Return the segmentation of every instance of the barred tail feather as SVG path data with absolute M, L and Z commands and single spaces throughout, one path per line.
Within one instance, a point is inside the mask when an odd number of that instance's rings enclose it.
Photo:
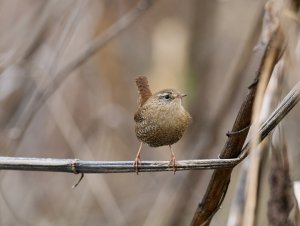
M 149 98 L 152 94 L 151 90 L 150 90 L 148 82 L 147 77 L 143 76 L 138 76 L 136 79 L 136 84 L 139 92 L 140 98 L 140 106 L 142 106 Z

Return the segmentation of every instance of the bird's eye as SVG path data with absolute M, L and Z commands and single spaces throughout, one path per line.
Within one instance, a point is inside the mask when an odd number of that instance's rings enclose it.
M 168 94 L 167 94 L 163 97 L 168 100 L 170 99 L 170 95 Z
M 165 92 L 167 93 L 158 94 L 158 98 L 165 101 L 169 101 L 168 102 L 174 98 L 172 97 L 171 93 Z

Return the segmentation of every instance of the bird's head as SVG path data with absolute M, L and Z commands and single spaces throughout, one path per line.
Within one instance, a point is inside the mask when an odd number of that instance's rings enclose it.
M 166 89 L 158 92 L 153 95 L 153 98 L 155 102 L 161 104 L 161 105 L 170 106 L 181 106 L 181 101 L 183 97 L 187 96 L 188 95 L 179 92 L 179 91 L 172 89 Z

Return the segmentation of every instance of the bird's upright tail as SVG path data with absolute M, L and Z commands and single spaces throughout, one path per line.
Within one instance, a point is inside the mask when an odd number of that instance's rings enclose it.
M 149 87 L 148 81 L 147 77 L 143 76 L 138 76 L 136 79 L 136 83 L 139 93 L 140 96 L 139 101 L 140 106 L 141 106 L 148 100 L 151 95 L 152 97 L 152 93 Z

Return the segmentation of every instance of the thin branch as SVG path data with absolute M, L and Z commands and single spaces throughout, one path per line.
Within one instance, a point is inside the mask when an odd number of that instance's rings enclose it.
M 285 97 L 280 103 L 278 106 L 269 117 L 262 125 L 259 131 L 260 137 L 260 141 L 261 141 L 269 135 L 269 134 L 279 123 L 288 113 L 299 101 L 300 99 L 300 82 L 298 82 L 293 88 Z M 239 157 L 241 160 L 245 158 L 248 154 L 249 150 L 249 143 L 251 143 L 251 141 L 249 141 L 245 146 L 242 151 L 241 155 Z
M 252 123 L 252 132 L 253 136 L 251 144 L 251 151 L 249 169 L 249 173 L 247 177 L 247 185 L 245 203 L 245 214 L 243 218 L 243 226 L 254 226 L 257 218 L 257 208 L 259 196 L 259 190 L 258 188 L 261 181 L 261 177 L 260 176 L 263 156 L 266 157 L 266 150 L 268 150 L 268 143 L 267 139 L 262 145 L 259 145 L 259 141 L 260 137 L 258 132 L 261 121 L 261 117 L 263 116 L 263 105 L 265 109 L 268 105 L 266 102 L 268 89 L 266 92 L 267 87 L 270 89 L 272 80 L 276 80 L 275 75 L 278 70 L 282 72 L 282 67 L 276 70 L 272 64 L 272 59 L 269 59 L 266 63 L 262 71 L 261 78 L 259 83 L 253 108 Z M 276 95 L 271 95 L 274 99 Z M 277 65 L 281 65 L 279 61 Z
M 152 4 L 153 0 L 142 0 L 137 3 L 136 7 L 129 12 L 125 15 L 118 21 L 110 27 L 103 33 L 86 46 L 86 48 L 84 49 L 60 70 L 57 72 L 58 81 L 55 80 L 56 88 L 52 92 L 56 90 L 60 85 L 63 80 L 74 70 L 78 67 L 82 65 L 88 58 L 95 54 L 98 50 L 104 46 L 111 40 L 121 33 L 123 31 L 144 13 Z
M 240 176 L 237 190 L 231 209 L 228 220 L 227 226 L 236 226 L 241 225 L 245 217 L 250 211 L 245 211 L 245 203 L 252 201 L 253 212 L 256 213 L 257 211 L 258 200 L 260 199 L 260 189 L 257 189 L 260 187 L 262 171 L 266 167 L 262 167 L 266 162 L 266 157 L 268 156 L 268 152 L 270 137 L 266 137 L 254 150 L 252 145 L 250 158 L 243 162 L 243 166 L 242 171 Z M 259 117 L 258 126 L 272 114 L 272 109 L 279 103 L 279 99 L 281 91 L 281 86 L 283 74 L 282 68 L 283 60 L 281 59 L 277 64 L 274 69 L 268 85 L 264 94 L 262 106 L 261 113 Z M 256 222 L 257 219 L 254 218 L 259 215 L 255 214 L 252 216 L 253 220 L 248 221 Z M 251 183 L 253 187 L 251 195 L 249 191 L 250 191 Z M 253 175 L 250 178 L 249 175 Z
M 242 152 L 242 147 L 246 139 L 248 133 L 248 129 L 251 123 L 252 109 L 257 87 L 257 82 L 259 81 L 261 72 L 269 58 L 272 58 L 273 66 L 275 65 L 281 52 L 281 46 L 283 42 L 282 40 L 283 38 L 279 32 L 276 32 L 267 46 L 263 59 L 261 63 L 256 77 L 253 84 L 249 88 L 250 90 L 241 106 L 232 128 L 232 132 L 236 134 L 229 136 L 220 155 L 220 157 L 224 159 L 229 158 L 233 158 L 239 156 Z M 232 169 L 227 170 L 215 170 L 212 176 L 209 184 L 205 194 L 201 202 L 197 207 L 191 223 L 192 226 L 201 225 L 209 225 L 210 220 L 220 206 L 222 202 L 219 202 L 227 191 L 231 175 Z
M 4 38 L 4 44 L 9 40 L 15 40 L 12 38 L 20 36 L 20 30 L 24 30 L 24 21 L 26 26 L 32 25 L 31 21 L 35 21 L 33 28 L 30 32 L 27 32 L 26 38 L 23 38 L 14 42 L 10 49 L 14 53 L 9 55 L 9 57 L 5 57 L 5 60 L 0 60 L 0 72 L 11 65 L 19 63 L 23 60 L 29 57 L 40 44 L 40 40 L 49 22 L 50 13 L 53 8 L 54 4 L 52 2 L 48 2 L 44 1 L 39 4 L 30 15 L 26 16 L 13 28 L 11 33 L 10 31 L 7 36 L 5 35 L 0 38 Z
M 136 172 L 135 167 L 133 167 L 133 161 L 86 161 L 75 159 L 65 159 L 43 158 L 33 158 L 11 157 L 0 157 L 0 170 L 13 170 L 36 171 L 64 172 L 73 173 L 121 173 Z M 176 167 L 176 171 L 189 170 L 206 169 L 227 168 L 231 168 L 235 166 L 240 159 L 210 159 L 208 160 L 185 160 L 177 161 Z M 139 168 L 139 172 L 173 171 L 173 166 L 169 166 L 169 161 L 143 161 Z
M 64 172 L 73 173 L 126 173 L 130 172 L 135 173 L 135 168 L 133 165 L 133 161 L 86 161 L 75 159 L 63 159 L 41 158 L 4 157 L 0 157 L 0 170 L 13 170 L 36 171 Z M 185 160 L 177 161 L 176 168 L 177 171 L 190 170 L 196 170 L 215 169 L 226 168 L 231 169 L 243 160 L 247 156 L 249 149 L 249 141 L 241 151 L 241 155 L 236 158 L 228 159 L 214 159 L 192 160 Z M 300 98 L 300 82 L 298 82 L 290 92 L 286 96 L 274 111 L 270 117 L 263 123 L 259 132 L 262 141 L 269 133 L 270 133 L 287 114 L 298 102 Z M 173 166 L 169 166 L 169 161 L 143 161 L 139 168 L 139 172 L 173 171 Z
M 205 127 L 204 131 L 200 131 L 189 139 L 187 149 L 191 150 L 190 152 L 195 154 L 189 158 L 198 159 L 204 159 L 204 156 L 216 155 L 212 151 L 216 143 L 220 143 L 220 140 L 224 138 L 223 135 L 219 133 L 224 123 L 224 118 L 232 108 L 235 99 L 239 96 L 238 93 L 240 85 L 245 78 L 244 74 L 249 63 L 253 57 L 253 47 L 257 42 L 261 29 L 261 23 L 263 12 L 263 4 L 261 4 L 260 9 L 255 17 L 256 18 L 252 25 L 251 31 L 249 31 L 249 34 L 246 39 L 241 42 L 245 43 L 239 48 L 238 53 L 232 60 L 233 63 L 229 65 L 227 73 L 224 76 L 225 80 L 222 86 L 222 90 L 219 94 L 214 105 L 216 107 L 212 110 L 208 119 L 208 123 Z M 178 186 L 176 198 L 176 203 L 182 203 L 182 205 L 176 205 L 172 210 L 172 217 L 169 225 L 179 226 L 184 224 L 184 218 L 181 216 L 188 214 L 189 209 L 188 207 L 193 201 L 196 195 L 200 191 L 193 189 L 200 183 L 201 185 L 204 174 L 198 173 L 193 171 L 189 171 L 180 182 L 182 186 Z M 166 193 L 164 200 L 161 198 L 159 202 L 163 203 L 168 201 L 168 195 L 170 188 L 169 188 L 162 191 Z M 262 56 L 264 51 L 258 51 L 254 54 L 260 59 Z M 158 207 L 156 211 L 156 216 L 160 216 L 161 212 Z M 169 184 L 171 188 L 174 193 L 174 187 L 172 183 Z M 199 138 L 195 139 L 199 134 L 201 134 Z
M 141 0 L 137 3 L 136 7 L 123 16 L 106 30 L 93 40 L 80 52 L 65 65 L 56 72 L 54 76 L 48 87 L 43 91 L 38 92 L 39 97 L 33 106 L 29 107 L 27 112 L 23 112 L 22 115 L 24 115 L 15 126 L 19 133 L 19 138 L 21 138 L 26 129 L 30 123 L 34 116 L 43 105 L 50 96 L 59 88 L 68 77 L 72 75 L 71 73 L 85 62 L 92 56 L 101 48 L 105 46 L 110 41 L 131 25 L 135 21 L 152 5 L 153 0 Z

